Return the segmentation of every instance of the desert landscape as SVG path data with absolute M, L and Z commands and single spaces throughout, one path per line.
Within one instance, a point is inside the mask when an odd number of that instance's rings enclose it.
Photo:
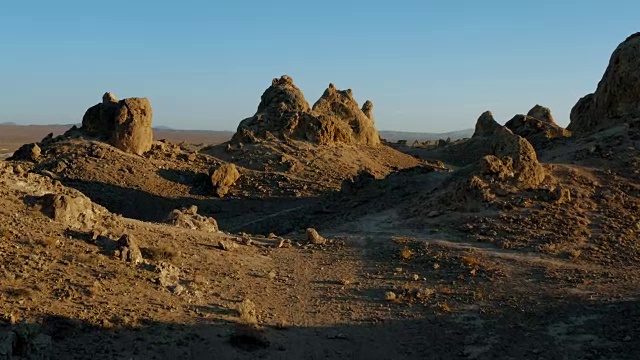
M 109 91 L 83 114 L 78 125 L 0 125 L 0 298 L 0 359 L 603 359 L 640 359 L 639 286 L 640 222 L 640 33 L 635 33 L 618 45 L 595 91 L 576 101 L 567 129 L 557 124 L 550 108 L 537 104 L 501 124 L 490 111 L 480 114 L 471 133 L 463 131 L 442 135 L 378 132 L 373 101 L 356 102 L 353 91 L 330 84 L 312 105 L 291 76 L 283 75 L 267 82 L 255 115 L 239 121 L 235 133 L 153 129 L 153 104 L 145 97 L 121 99 Z

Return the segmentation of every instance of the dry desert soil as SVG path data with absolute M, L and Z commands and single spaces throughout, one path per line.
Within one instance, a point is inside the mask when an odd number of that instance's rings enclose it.
M 117 100 L 110 92 L 86 112 L 81 128 L 3 125 L 0 129 L 0 149 L 13 155 L 0 163 L 0 359 L 595 359 L 640 359 L 640 237 L 640 85 L 640 35 L 634 35 L 621 44 L 595 93 L 579 99 L 567 130 L 556 124 L 549 109 L 538 105 L 501 126 L 488 111 L 479 117 L 472 138 L 405 145 L 385 142 L 375 129 L 371 101 L 360 109 L 349 90 L 338 90 L 332 83 L 312 108 L 289 76 L 273 79 L 253 117 L 243 120 L 235 133 L 151 131 L 151 109 L 146 99 Z

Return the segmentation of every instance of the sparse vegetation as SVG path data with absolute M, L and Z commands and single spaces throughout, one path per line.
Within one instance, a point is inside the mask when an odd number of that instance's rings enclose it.
M 144 258 L 154 261 L 167 261 L 171 262 L 176 260 L 178 257 L 178 251 L 173 244 L 162 244 L 161 245 L 154 247 L 141 248 L 141 251 Z

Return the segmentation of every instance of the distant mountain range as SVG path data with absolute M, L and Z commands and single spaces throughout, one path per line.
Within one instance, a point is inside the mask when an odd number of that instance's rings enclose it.
M 442 133 L 428 133 L 412 132 L 390 131 L 379 131 L 381 137 L 389 141 L 394 142 L 400 140 L 406 140 L 410 144 L 416 140 L 421 141 L 444 139 L 451 138 L 451 140 L 466 138 L 470 138 L 474 132 L 474 128 Z
M 54 125 L 21 125 L 11 122 L 0 123 L 0 145 L 5 144 L 12 143 L 14 148 L 19 144 L 38 141 L 44 137 L 49 133 L 56 135 L 63 133 L 75 124 L 69 124 L 63 125 L 58 124 Z M 234 132 L 230 131 L 198 130 L 179 130 L 166 126 L 158 126 L 154 128 L 154 137 L 157 139 L 165 139 L 174 142 L 186 141 L 190 143 L 219 143 L 230 139 Z M 453 140 L 471 137 L 475 129 L 465 129 L 463 130 L 441 133 L 428 133 L 412 132 L 390 131 L 380 131 L 381 137 L 389 141 L 394 142 L 401 140 L 406 140 L 409 144 L 416 140 L 420 141 L 444 139 L 450 138 Z

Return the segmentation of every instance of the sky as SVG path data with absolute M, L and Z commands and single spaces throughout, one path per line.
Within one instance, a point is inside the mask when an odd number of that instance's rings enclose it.
M 580 97 L 594 91 L 616 46 L 631 34 L 640 30 L 638 1 L 545 0 L 529 1 L 470 0 L 408 1 L 344 0 L 306 1 L 224 1 L 133 1 L 19 0 L 0 3 L 0 121 L 24 124 L 78 124 L 87 108 L 101 101 L 102 94 L 109 90 L 119 97 L 149 97 L 154 111 L 153 125 L 185 129 L 234 130 L 242 119 L 254 115 L 261 95 L 273 78 L 288 73 L 312 105 L 332 81 L 338 88 L 351 88 L 358 103 L 372 99 L 378 130 L 441 132 L 472 128 L 481 112 L 490 109 L 501 124 L 539 103 L 551 108 L 558 123 L 568 125 L 570 109 Z

